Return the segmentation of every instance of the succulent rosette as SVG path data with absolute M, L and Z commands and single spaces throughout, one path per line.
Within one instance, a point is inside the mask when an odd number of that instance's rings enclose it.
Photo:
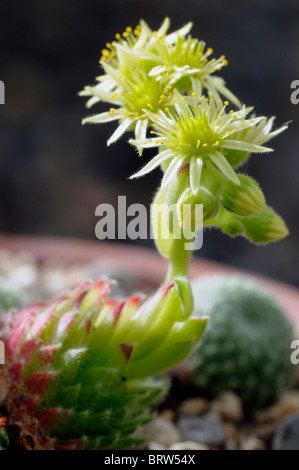
M 0 370 L 0 409 L 3 415 L 0 422 L 3 442 L 3 433 L 16 444 L 26 448 L 41 449 L 113 449 L 128 448 L 139 442 L 138 432 L 142 426 L 150 420 L 149 406 L 168 388 L 166 379 L 153 377 L 170 368 L 184 359 L 201 336 L 205 328 L 206 318 L 190 317 L 193 307 L 190 286 L 186 279 L 178 277 L 158 290 L 153 296 L 142 303 L 138 295 L 123 301 L 108 298 L 113 283 L 104 279 L 94 283 L 86 282 L 72 292 L 62 293 L 46 304 L 37 304 L 22 309 L 16 314 L 12 312 L 7 321 L 10 326 L 5 342 L 6 364 Z

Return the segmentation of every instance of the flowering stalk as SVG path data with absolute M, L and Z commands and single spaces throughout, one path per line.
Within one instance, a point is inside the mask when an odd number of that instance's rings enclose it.
M 203 225 L 217 227 L 233 236 L 242 235 L 257 243 L 267 243 L 281 239 L 289 233 L 282 219 L 266 205 L 265 198 L 258 184 L 246 175 L 239 172 L 239 168 L 253 154 L 270 153 L 273 149 L 264 144 L 286 129 L 287 125 L 273 130 L 274 118 L 253 115 L 253 108 L 245 106 L 226 88 L 222 79 L 214 74 L 228 64 L 226 57 L 212 58 L 213 50 L 206 47 L 205 43 L 190 36 L 191 22 L 172 33 L 168 33 L 170 23 L 167 17 L 159 29 L 154 31 L 143 21 L 134 29 L 129 27 L 102 51 L 101 64 L 105 73 L 97 78 L 98 84 L 86 87 L 80 95 L 90 97 L 86 105 L 90 107 L 101 101 L 113 106 L 109 111 L 85 118 L 82 123 L 118 121 L 119 125 L 108 141 L 108 145 L 117 140 L 125 131 L 134 131 L 134 137 L 129 140 L 141 156 L 145 148 L 157 148 L 157 155 L 130 178 L 140 178 L 160 166 L 163 173 L 162 181 L 154 200 L 154 213 L 161 213 L 161 218 L 154 218 L 154 236 L 157 248 L 169 263 L 167 280 L 178 274 L 187 275 L 190 253 L 185 248 L 184 228 L 187 224 L 183 209 L 186 204 L 191 206 L 191 220 L 195 219 L 198 204 L 203 206 Z M 173 227 L 179 227 L 175 235 Z M 190 223 L 196 229 L 196 224 Z

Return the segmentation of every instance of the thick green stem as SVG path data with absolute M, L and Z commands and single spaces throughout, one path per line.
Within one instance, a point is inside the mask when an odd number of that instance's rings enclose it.
M 189 243 L 183 236 L 178 239 L 173 239 L 171 254 L 169 261 L 167 274 L 166 278 L 166 282 L 171 281 L 176 275 L 180 275 L 185 276 L 188 274 L 188 270 L 191 253 L 191 250 L 185 250 L 185 243 Z

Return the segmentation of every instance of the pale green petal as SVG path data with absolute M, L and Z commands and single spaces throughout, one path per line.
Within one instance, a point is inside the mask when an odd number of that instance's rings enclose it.
M 115 111 L 112 115 L 110 112 L 105 112 L 100 114 L 87 117 L 82 120 L 82 124 L 89 123 L 102 123 L 109 122 L 120 119 L 123 115 L 123 112 L 119 112 Z
M 132 123 L 134 121 L 131 119 L 125 119 L 117 128 L 110 138 L 107 142 L 107 144 L 108 146 L 113 143 L 117 141 L 125 132 Z
M 192 192 L 195 193 L 198 189 L 200 184 L 202 169 L 202 161 L 200 158 L 192 157 L 190 164 L 190 183 Z
M 165 41 L 167 45 L 170 45 L 174 43 L 178 37 L 182 37 L 188 34 L 191 29 L 194 23 L 190 22 L 185 25 L 185 26 L 174 32 L 170 34 L 165 37 Z
M 273 149 L 250 143 L 235 140 L 228 139 L 226 140 L 225 140 L 221 143 L 221 147 L 226 149 L 239 150 L 248 152 L 253 153 L 260 153 L 271 152 L 274 150 Z
M 155 156 L 152 160 L 139 171 L 131 176 L 130 179 L 137 178 L 138 178 L 150 172 L 156 168 L 165 160 L 172 156 L 172 152 L 169 150 L 164 150 L 164 151 Z

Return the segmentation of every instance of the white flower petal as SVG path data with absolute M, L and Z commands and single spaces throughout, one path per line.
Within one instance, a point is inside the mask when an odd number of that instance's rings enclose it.
M 113 143 L 117 141 L 125 132 L 132 123 L 134 121 L 131 119 L 125 119 L 118 127 L 112 135 L 107 142 L 107 144 L 108 146 Z
M 210 157 L 213 162 L 226 177 L 238 185 L 240 185 L 240 182 L 237 175 L 234 170 L 223 155 L 219 152 L 215 153 L 217 154 L 211 154 Z
M 89 123 L 101 123 L 110 122 L 119 119 L 122 115 L 123 117 L 123 111 L 116 111 L 112 114 L 109 112 L 105 112 L 100 114 L 87 117 L 82 120 L 82 124 Z
M 162 144 L 161 143 L 162 138 L 158 138 L 152 139 L 144 138 L 146 139 L 134 140 L 136 139 L 131 139 L 130 138 L 129 143 L 137 147 L 138 149 L 139 147 L 146 148 L 151 148 L 158 147 Z
M 182 37 L 188 34 L 191 29 L 194 23 L 190 22 L 185 25 L 185 26 L 174 32 L 170 34 L 165 37 L 165 42 L 167 45 L 171 45 L 172 44 L 176 41 L 178 37 Z
M 202 161 L 200 158 L 192 157 L 190 164 L 190 182 L 192 193 L 194 193 L 197 191 L 200 184 L 202 169 Z
M 146 134 L 148 122 L 148 118 L 144 119 L 139 119 L 136 124 L 135 129 L 135 139 L 144 141 Z M 142 155 L 143 148 L 142 147 L 138 147 L 138 151 L 140 156 Z
M 226 149 L 239 150 L 248 152 L 253 153 L 260 153 L 271 152 L 274 150 L 273 149 L 254 144 L 252 143 L 239 141 L 235 140 L 227 139 L 221 143 L 221 147 Z
M 158 29 L 157 33 L 157 37 L 159 37 L 159 38 L 165 35 L 170 25 L 170 19 L 167 17 L 166 17 L 163 22 L 160 28 Z
M 174 178 L 177 172 L 181 166 L 184 160 L 182 159 L 178 159 L 176 156 L 169 165 L 166 171 L 162 180 L 161 187 L 161 189 L 165 188 L 170 181 Z
M 198 96 L 202 96 L 202 87 L 201 80 L 197 78 L 193 77 L 191 77 L 192 88 L 193 92 L 195 92 Z
M 156 168 L 164 161 L 172 156 L 172 152 L 171 151 L 167 149 L 157 155 L 146 165 L 139 171 L 131 176 L 130 179 L 137 178 L 142 176 L 150 172 Z

